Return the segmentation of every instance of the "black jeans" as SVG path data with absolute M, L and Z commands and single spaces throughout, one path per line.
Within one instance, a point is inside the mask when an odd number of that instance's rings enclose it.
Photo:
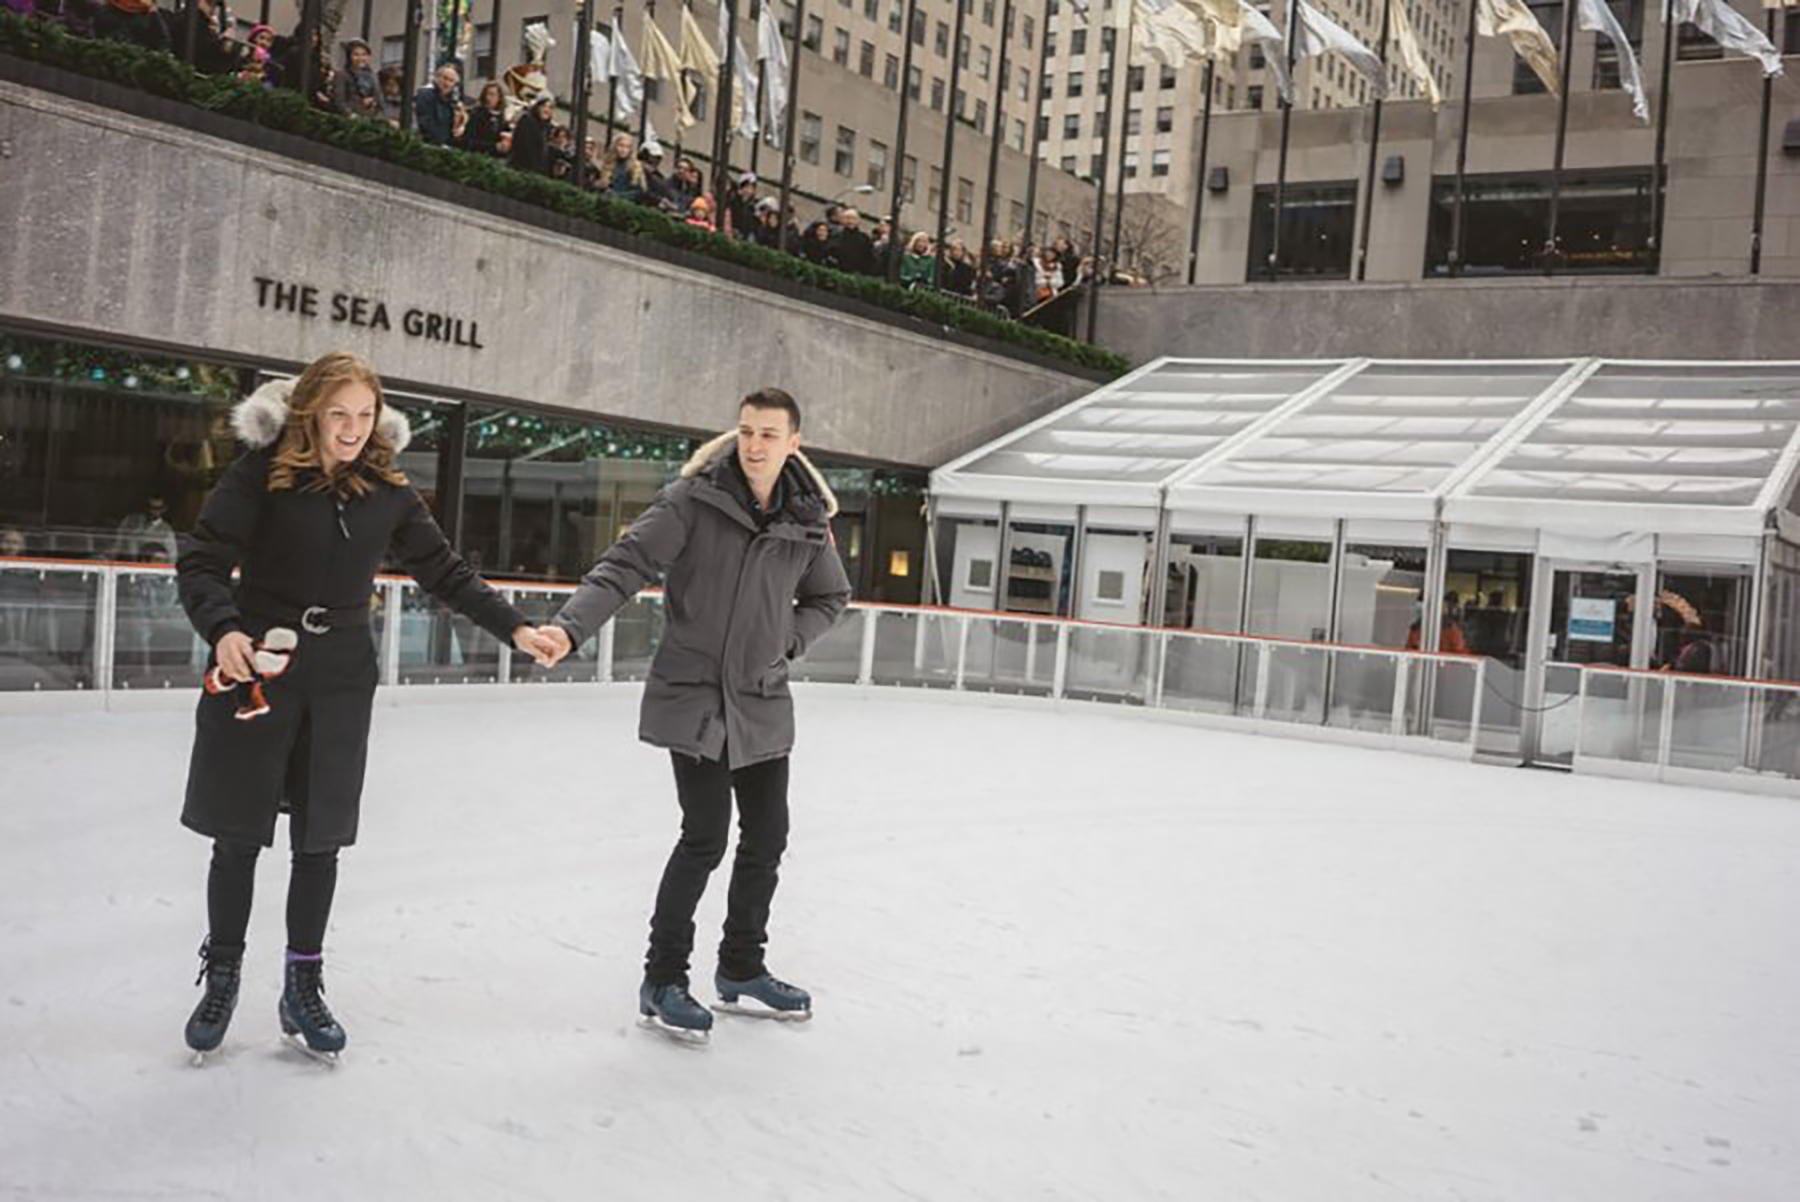
M 252 906 L 256 860 L 261 849 L 257 844 L 218 840 L 213 845 L 207 892 L 211 948 L 223 954 L 242 954 Z M 286 913 L 289 950 L 310 956 L 320 953 L 337 880 L 337 848 L 325 851 L 293 854 Z
M 685 983 L 695 934 L 694 914 L 712 871 L 722 862 L 729 838 L 733 794 L 735 790 L 739 820 L 739 838 L 729 886 L 728 907 L 718 958 L 719 972 L 735 980 L 749 979 L 765 971 L 763 956 L 770 908 L 789 831 L 788 800 L 789 762 L 786 756 L 733 771 L 722 761 L 702 760 L 671 753 L 683 820 L 680 837 L 667 862 L 658 892 L 646 962 L 646 978 L 654 984 Z

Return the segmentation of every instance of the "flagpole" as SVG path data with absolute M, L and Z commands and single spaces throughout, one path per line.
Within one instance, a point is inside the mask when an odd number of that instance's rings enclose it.
M 584 150 L 587 121 L 591 29 L 592 24 L 589 0 L 579 0 L 576 13 L 577 37 L 573 56 L 575 60 L 570 99 L 578 165 Z
M 1554 275 L 1556 262 L 1561 183 L 1561 175 L 1565 158 L 1569 96 L 1572 73 L 1572 46 L 1576 0 L 1563 0 L 1564 5 L 1561 50 L 1562 59 L 1560 72 L 1561 84 L 1551 186 L 1548 232 L 1544 250 L 1546 275 Z
M 760 147 L 762 142 L 761 113 L 754 114 L 757 133 L 751 138 L 752 146 L 750 168 L 751 173 L 760 175 L 759 165 Z M 760 55 L 760 38 L 756 61 L 757 63 L 757 89 L 756 104 L 761 108 L 764 104 L 766 92 L 766 62 Z M 768 0 L 752 0 L 750 15 L 753 23 L 759 20 L 762 7 Z
M 957 98 L 962 62 L 961 48 L 967 10 L 972 0 L 952 0 L 956 7 L 953 38 L 951 48 L 952 66 L 947 104 L 941 175 L 941 185 L 935 249 L 937 258 L 936 273 L 940 288 L 945 280 L 945 252 L 944 245 L 948 235 L 948 222 L 950 198 L 954 184 L 953 171 Z
M 737 21 L 737 0 L 721 0 L 727 15 L 724 55 L 718 81 L 718 99 L 713 140 L 714 150 L 713 173 L 715 198 L 723 198 L 729 194 L 729 160 L 731 138 L 732 90 L 736 65 Z
M 616 128 L 615 122 L 617 82 L 615 40 L 623 35 L 622 30 L 623 7 L 618 5 L 615 10 L 608 43 L 608 102 L 605 122 L 607 147 L 610 151 Z M 578 135 L 576 140 L 578 163 L 585 154 L 585 140 Z M 585 105 L 583 115 L 585 120 Z
M 1286 174 L 1293 102 L 1282 96 L 1281 101 L 1282 114 L 1276 187 L 1273 201 L 1270 246 L 1267 262 L 1268 278 L 1272 281 L 1279 278 L 1279 262 L 1281 222 L 1284 207 Z M 1295 74 L 1297 42 L 1298 0 L 1290 0 L 1284 37 L 1284 52 L 1290 89 L 1298 96 L 1298 82 Z
M 494 59 L 494 69 L 497 74 L 502 70 L 500 54 L 503 6 L 505 0 L 495 0 L 491 19 L 492 25 L 491 46 Z M 370 29 L 372 0 L 363 0 L 362 37 L 365 42 L 370 39 Z M 475 53 L 475 66 L 479 67 L 479 54 Z
M 1672 78 L 1673 50 L 1679 34 L 1673 25 L 1673 0 L 1663 0 L 1663 49 L 1658 106 L 1658 113 L 1650 197 L 1651 215 L 1648 240 L 1655 257 L 1655 270 L 1660 271 L 1662 202 L 1666 156 L 1666 138 Z
M 993 115 L 993 127 L 991 132 L 984 203 L 981 242 L 984 259 L 993 239 L 995 222 L 997 218 L 997 182 L 1000 150 L 1005 117 L 1005 104 L 1010 67 L 1008 47 L 1014 12 L 1014 0 L 1004 0 L 999 37 L 1000 47 Z
M 1186 283 L 1191 287 L 1196 283 L 1197 264 L 1201 223 L 1201 214 L 1204 201 L 1214 85 L 1215 60 L 1208 56 L 1203 82 L 1204 98 L 1202 113 L 1202 128 L 1195 182 Z
M 1384 98 L 1378 94 L 1374 102 L 1366 178 L 1365 192 L 1356 259 L 1356 281 L 1365 281 L 1373 202 L 1376 191 L 1376 174 Z M 1378 56 L 1382 66 L 1382 81 L 1384 88 L 1388 82 L 1387 63 L 1392 0 L 1384 0 Z
M 1752 276 L 1760 275 L 1767 186 L 1772 99 L 1772 77 L 1765 74 L 1762 81 L 1762 94 L 1757 161 L 1757 171 L 1751 243 L 1750 272 Z M 1769 40 L 1774 43 L 1778 10 L 1768 9 L 1766 13 L 1766 30 Z
M 404 81 L 401 90 L 401 104 L 400 123 L 402 129 L 412 129 L 414 125 L 414 95 L 417 84 L 418 44 L 422 14 L 422 0 L 406 0 L 406 20 L 404 34 L 403 65 Z
M 648 128 L 648 112 L 650 105 L 649 87 L 646 75 L 646 82 L 643 89 L 644 93 L 640 105 L 637 138 L 640 150 L 645 144 Z M 655 23 L 655 0 L 646 0 L 645 19 L 647 29 Z M 658 80 L 657 86 L 659 93 L 663 81 Z M 675 80 L 676 85 L 679 86 L 679 80 Z
M 1463 267 L 1463 242 L 1465 195 L 1465 172 L 1470 128 L 1473 68 L 1479 0 L 1469 0 L 1469 16 L 1467 24 L 1459 134 L 1454 187 L 1451 236 L 1447 254 L 1448 272 L 1451 278 L 1461 277 Z
M 904 199 L 904 169 L 906 153 L 910 96 L 910 79 L 914 55 L 913 31 L 919 23 L 918 0 L 908 0 L 905 25 L 899 101 L 895 139 L 894 175 L 890 213 L 891 222 L 884 269 L 885 278 L 890 282 L 897 281 L 901 244 L 906 238 L 901 216 Z
M 1025 207 L 1026 241 L 1029 247 L 1036 248 L 1035 223 L 1037 190 L 1042 134 L 1043 81 L 1048 69 L 1052 0 L 1045 0 L 1040 27 L 1040 53 L 1034 91 L 1034 100 L 1030 112 L 1032 135 Z
M 1136 3 L 1132 2 L 1126 28 L 1125 75 L 1126 98 L 1120 118 L 1118 173 L 1115 189 L 1110 263 L 1116 265 L 1120 258 L 1125 186 L 1125 164 L 1129 143 L 1126 127 L 1129 117 L 1129 78 L 1135 29 Z M 1115 75 L 1112 81 L 1115 96 L 1120 84 L 1120 79 Z
M 802 37 L 806 13 L 806 0 L 796 0 L 789 69 L 789 86 L 784 117 L 783 156 L 779 202 L 779 220 L 778 249 L 787 252 L 790 226 L 789 209 L 795 153 L 795 132 L 798 109 Z
M 1101 168 L 1096 184 L 1096 205 L 1093 238 L 1089 256 L 1092 267 L 1088 284 L 1087 307 L 1087 340 L 1093 343 L 1097 326 L 1097 304 L 1101 275 L 1101 258 L 1106 202 L 1106 170 L 1111 161 L 1111 139 L 1113 120 L 1113 88 L 1108 88 L 1102 118 L 1102 149 L 1100 158 Z M 1118 30 L 1116 26 L 1108 26 L 1102 32 L 1113 34 L 1108 49 L 1108 74 L 1110 82 L 1117 84 L 1117 58 Z

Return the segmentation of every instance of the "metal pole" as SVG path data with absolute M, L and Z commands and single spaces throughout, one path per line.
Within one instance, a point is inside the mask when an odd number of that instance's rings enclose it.
M 183 61 L 191 66 L 195 64 L 197 57 L 199 16 L 198 9 L 199 5 L 198 0 L 187 0 L 183 22 Z M 303 24 L 305 18 L 303 5 Z
M 1356 281 L 1366 281 L 1367 256 L 1372 219 L 1373 200 L 1376 193 L 1376 174 L 1383 107 L 1383 99 L 1378 94 L 1373 106 L 1365 192 L 1356 259 Z M 1384 0 L 1378 53 L 1383 69 L 1382 76 L 1385 85 L 1387 78 L 1386 71 L 1392 0 Z
M 1278 279 L 1281 225 L 1284 206 L 1286 174 L 1293 103 L 1282 97 L 1281 110 L 1282 114 L 1276 187 L 1273 200 L 1270 246 L 1267 262 L 1268 278 L 1272 280 Z M 1285 31 L 1284 52 L 1290 85 L 1298 95 L 1295 71 L 1297 42 L 1295 31 L 1298 17 L 1296 0 L 1290 0 Z
M 421 10 L 423 0 L 407 0 L 406 18 L 404 34 L 403 71 L 404 79 L 401 90 L 400 126 L 403 130 L 414 126 L 414 95 L 416 84 L 418 57 L 418 43 L 422 14 Z
M 370 42 L 372 27 L 372 12 L 373 0 L 363 0 L 360 28 L 360 37 L 366 42 Z M 263 0 L 262 17 L 262 23 L 267 24 L 268 18 L 269 0 Z M 500 0 L 496 0 L 495 17 L 495 30 L 497 39 L 499 24 Z
M 300 26 L 297 34 L 301 49 L 300 94 L 309 108 L 318 82 L 316 72 L 318 61 L 312 42 L 319 28 L 317 0 L 302 0 Z
M 648 112 L 649 106 L 648 83 L 645 83 L 645 93 L 639 106 L 639 121 L 637 133 L 637 140 L 640 151 L 645 144 L 648 130 Z M 645 19 L 647 27 L 655 22 L 655 0 L 647 0 L 646 4 Z M 657 86 L 660 91 L 663 81 L 658 81 Z M 679 79 L 674 82 L 679 87 Z
M 1757 171 L 1751 243 L 1750 274 L 1756 277 L 1760 272 L 1767 186 L 1772 99 L 1772 77 L 1765 74 L 1762 83 L 1762 95 L 1757 158 Z M 1777 10 L 1771 9 L 1766 11 L 1766 33 L 1773 44 L 1776 36 Z
M 789 206 L 795 155 L 795 133 L 799 104 L 799 90 L 802 35 L 806 11 L 806 0 L 796 0 L 790 60 L 790 73 L 783 141 L 783 160 L 779 204 L 778 250 L 787 251 L 790 224 Z
M 1034 95 L 1035 100 L 1030 111 L 1032 137 L 1025 206 L 1026 240 L 1028 247 L 1036 250 L 1035 224 L 1037 188 L 1041 146 L 1043 94 L 1043 80 L 1047 72 L 1051 24 L 1051 0 L 1045 0 L 1040 31 L 1040 53 Z
M 1215 62 L 1208 58 L 1203 83 L 1204 95 L 1201 137 L 1195 180 L 1186 283 L 1191 286 L 1196 283 L 1198 253 L 1202 211 L 1205 192 L 1214 84 Z
M 605 120 L 606 138 L 609 151 L 615 134 L 616 123 L 615 119 L 616 109 L 617 79 L 613 67 L 614 55 L 611 51 L 612 39 L 622 35 L 623 7 L 618 5 L 615 10 L 609 35 L 608 74 L 608 102 Z M 579 136 L 576 140 L 578 163 L 585 154 L 585 138 Z M 586 107 L 584 104 L 583 113 L 585 118 Z
M 1125 160 L 1129 143 L 1126 125 L 1129 119 L 1129 81 L 1135 24 L 1136 5 L 1132 4 L 1128 18 L 1125 39 L 1125 69 L 1124 73 L 1126 96 L 1120 117 L 1118 171 L 1115 189 L 1111 254 L 1108 261 L 1116 265 L 1121 256 L 1121 242 L 1125 187 Z M 1112 80 L 1114 93 L 1121 85 L 1116 73 Z
M 952 0 L 957 6 L 951 50 L 952 64 L 949 93 L 947 101 L 941 175 L 941 186 L 935 250 L 938 287 L 943 288 L 945 281 L 945 244 L 948 234 L 949 204 L 954 184 L 953 173 L 957 98 L 962 64 L 961 44 L 965 27 L 965 16 L 973 0 Z
M 751 139 L 752 144 L 749 171 L 760 176 L 759 164 L 760 150 L 762 140 L 760 114 L 754 114 L 759 131 Z M 766 61 L 758 54 L 756 59 L 757 65 L 757 85 L 756 102 L 759 107 L 763 105 L 766 94 Z M 760 19 L 761 5 L 767 0 L 752 0 L 750 15 L 753 25 Z
M 918 21 L 918 0 L 908 0 L 904 40 L 899 103 L 895 139 L 894 176 L 890 209 L 891 223 L 884 274 L 889 283 L 897 280 L 901 246 L 905 238 L 901 215 L 903 200 L 903 183 L 910 99 L 910 82 L 914 53 L 913 33 Z
M 1463 265 L 1465 186 L 1465 171 L 1470 128 L 1474 50 L 1477 33 L 1477 0 L 1469 0 L 1469 16 L 1467 24 L 1459 134 L 1453 197 L 1452 227 L 1447 255 L 1448 273 L 1453 278 L 1461 277 Z
M 729 160 L 731 136 L 732 86 L 736 64 L 737 24 L 737 0 L 721 0 L 727 13 L 726 44 L 718 82 L 718 96 L 713 142 L 714 150 L 713 169 L 715 198 L 725 198 L 729 192 Z
M 1091 274 L 1088 284 L 1087 307 L 1087 341 L 1094 342 L 1097 325 L 1097 304 L 1101 273 L 1101 255 L 1105 217 L 1106 193 L 1106 169 L 1111 160 L 1111 139 L 1113 111 L 1113 88 L 1108 88 L 1102 118 L 1102 137 L 1101 168 L 1096 184 L 1096 205 L 1092 245 L 1090 249 Z M 1116 85 L 1117 27 L 1110 27 L 1102 32 L 1113 34 L 1108 51 L 1108 78 Z
M 1660 273 L 1662 201 L 1665 182 L 1666 160 L 1666 141 L 1672 78 L 1673 51 L 1678 34 L 1673 22 L 1673 0 L 1663 0 L 1663 49 L 1651 191 L 1651 216 L 1648 243 L 1656 258 L 1656 268 Z
M 1561 178 L 1566 146 L 1568 105 L 1572 74 L 1572 45 L 1576 0 L 1563 0 L 1561 83 L 1551 189 L 1548 230 L 1544 251 L 1546 276 L 1554 275 L 1557 256 L 1557 244 L 1560 203 Z
M 577 164 L 575 181 L 579 187 L 581 166 L 585 152 L 588 100 L 588 68 L 591 55 L 592 20 L 589 0 L 579 0 L 576 11 L 577 36 L 574 47 L 574 65 L 570 100 Z
M 997 217 L 999 156 L 1004 125 L 1007 82 L 1010 69 L 1008 46 L 1013 18 L 1013 0 L 1004 0 L 999 38 L 1000 46 L 995 97 L 984 203 L 981 241 L 984 256 L 993 239 L 994 223 Z

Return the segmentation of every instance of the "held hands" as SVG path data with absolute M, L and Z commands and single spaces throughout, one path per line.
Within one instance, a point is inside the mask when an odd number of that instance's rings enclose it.
M 573 650 L 572 642 L 567 632 L 558 625 L 545 625 L 540 627 L 520 626 L 514 631 L 513 642 L 518 649 L 532 656 L 540 666 L 554 667 Z
M 215 646 L 216 660 L 221 671 L 226 678 L 235 683 L 251 682 L 256 676 L 253 663 L 255 644 L 249 636 L 239 631 L 233 631 L 221 636 Z

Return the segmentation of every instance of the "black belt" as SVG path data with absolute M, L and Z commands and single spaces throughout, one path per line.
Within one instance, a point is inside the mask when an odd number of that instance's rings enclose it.
M 367 604 L 343 607 L 313 606 L 297 606 L 271 598 L 264 594 L 247 590 L 239 595 L 239 606 L 246 612 L 279 625 L 287 625 L 313 635 L 321 635 L 338 628 L 365 627 L 370 624 L 370 608 Z

